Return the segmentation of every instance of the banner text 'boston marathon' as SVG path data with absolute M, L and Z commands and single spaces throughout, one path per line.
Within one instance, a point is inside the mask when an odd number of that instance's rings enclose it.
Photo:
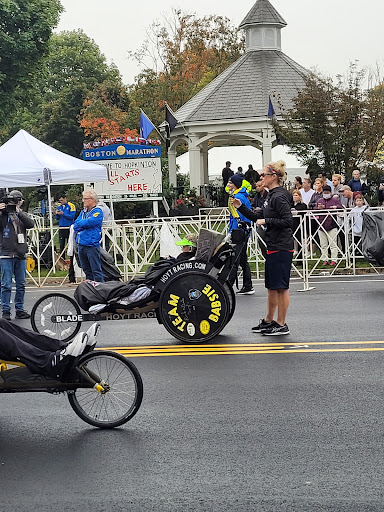
M 107 146 L 99 148 L 83 150 L 82 155 L 84 160 L 104 160 L 120 158 L 157 158 L 161 157 L 161 146 L 149 146 L 126 144 L 118 144 L 116 145 Z

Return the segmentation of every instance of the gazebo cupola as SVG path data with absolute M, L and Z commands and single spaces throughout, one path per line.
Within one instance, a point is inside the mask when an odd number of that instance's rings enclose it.
M 281 50 L 281 29 L 288 25 L 285 21 L 268 0 L 258 0 L 241 23 L 239 27 L 245 30 L 246 40 L 246 51 L 269 50 Z

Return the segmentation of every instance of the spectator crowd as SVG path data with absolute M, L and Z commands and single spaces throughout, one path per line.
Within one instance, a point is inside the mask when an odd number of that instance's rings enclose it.
M 346 243 L 354 243 L 361 253 L 361 241 L 363 212 L 370 207 L 367 197 L 368 187 L 361 178 L 360 171 L 356 169 L 352 173 L 351 179 L 343 183 L 342 174 L 335 172 L 329 179 L 319 168 L 314 172 L 308 172 L 308 177 L 295 176 L 292 189 L 287 190 L 290 200 L 293 223 L 293 231 L 295 240 L 294 255 L 297 259 L 303 258 L 303 229 L 299 229 L 303 222 L 303 216 L 305 219 L 307 236 L 320 250 L 321 266 L 326 267 L 336 267 L 339 254 L 345 252 Z M 244 193 L 250 195 L 252 211 L 258 214 L 264 207 L 268 194 L 268 190 L 265 186 L 265 180 L 261 179 L 259 174 L 251 165 L 244 176 L 241 166 L 235 174 L 230 168 L 231 163 L 227 162 L 222 174 L 224 187 L 227 194 L 233 187 L 233 182 L 236 183 L 237 194 Z M 379 206 L 384 206 L 384 175 L 376 187 L 377 199 Z M 264 257 L 266 256 L 265 239 L 265 232 L 262 226 L 256 225 L 258 236 L 262 242 L 259 246 Z M 247 262 L 243 256 L 241 268 L 246 271 L 244 275 L 248 275 Z M 245 284 L 239 293 L 247 293 L 251 286 Z M 305 215 L 312 210 L 313 215 Z M 322 210 L 328 212 L 320 214 Z

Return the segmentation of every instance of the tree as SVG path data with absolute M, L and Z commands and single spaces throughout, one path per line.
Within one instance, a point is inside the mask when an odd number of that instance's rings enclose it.
M 121 76 L 116 66 L 107 64 L 106 59 L 95 42 L 81 30 L 71 31 L 66 31 L 52 37 L 49 48 L 49 53 L 45 59 L 43 72 L 40 80 L 36 84 L 36 88 L 42 91 L 39 103 L 34 107 L 38 126 L 31 131 L 42 140 L 60 150 L 78 157 L 81 151 L 84 139 L 84 133 L 80 125 L 80 119 L 85 101 L 96 91 L 108 91 L 110 101 L 127 105 L 127 99 L 118 98 L 120 92 L 124 90 Z
M 237 60 L 244 50 L 244 41 L 238 29 L 230 25 L 229 20 L 220 16 L 212 15 L 200 18 L 193 14 L 188 14 L 180 10 L 173 10 L 172 16 L 168 17 L 163 24 L 155 22 L 148 28 L 146 40 L 138 51 L 129 53 L 131 57 L 137 60 L 143 68 L 130 90 L 131 104 L 130 110 L 132 119 L 139 119 L 139 109 L 143 108 L 155 123 L 160 123 L 164 118 L 163 111 L 164 101 L 168 102 L 175 111 L 180 107 L 232 63 Z
M 86 137 L 90 140 L 122 136 L 131 137 L 138 137 L 138 131 L 128 129 L 128 114 L 126 111 L 129 107 L 129 98 L 127 88 L 120 82 L 116 80 L 106 80 L 100 84 L 92 91 L 90 91 L 84 102 L 82 110 L 80 114 L 80 125 L 83 129 Z
M 275 123 L 276 130 L 290 148 L 290 153 L 296 155 L 304 165 L 308 165 L 316 159 L 326 173 L 339 172 L 349 178 L 353 169 L 362 162 L 370 158 L 384 130 L 384 106 L 382 89 L 368 91 L 364 89 L 364 82 L 365 72 L 357 69 L 356 64 L 351 64 L 346 81 L 339 75 L 336 80 L 313 73 L 308 74 L 305 78 L 305 86 L 293 100 L 294 106 L 290 111 L 285 110 L 282 104 L 284 123 Z
M 41 60 L 48 50 L 48 42 L 52 33 L 52 29 L 57 25 L 59 15 L 62 10 L 60 0 L 31 0 L 27 2 L 19 0 L 9 0 L 0 2 L 0 47 L 1 51 L 0 62 L 0 118 L 4 119 L 11 114 L 17 104 L 17 96 L 16 91 L 18 91 L 18 96 L 22 96 L 24 90 L 30 88 L 30 83 L 38 73 Z

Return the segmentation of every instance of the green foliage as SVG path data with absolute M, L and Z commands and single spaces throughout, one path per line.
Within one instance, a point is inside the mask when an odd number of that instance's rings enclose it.
M 103 88 L 104 81 L 108 84 L 115 83 L 114 87 L 122 87 L 121 78 L 116 66 L 108 66 L 106 59 L 95 42 L 80 30 L 75 31 L 66 31 L 52 37 L 50 44 L 49 53 L 45 61 L 44 70 L 45 72 L 37 86 L 43 91 L 42 106 L 37 106 L 36 116 L 39 121 L 38 135 L 40 139 L 62 151 L 78 157 L 81 151 L 84 138 L 83 131 L 79 124 L 79 118 L 86 98 L 99 88 Z
M 368 190 L 365 197 L 371 206 L 378 206 L 378 201 L 377 191 L 380 181 L 381 177 L 384 176 L 384 167 L 383 163 L 378 163 L 366 162 L 362 169 L 364 173 L 366 178 L 366 182 L 368 186 Z
M 20 128 L 24 128 L 44 142 L 58 149 L 79 158 L 84 138 L 84 133 L 79 124 L 80 116 L 85 100 L 90 97 L 99 97 L 101 102 L 113 102 L 126 108 L 128 101 L 127 91 L 124 87 L 118 69 L 113 65 L 109 66 L 96 43 L 81 30 L 75 30 L 53 35 L 47 46 L 47 53 L 40 65 L 40 73 L 33 76 L 30 81 L 30 93 L 27 101 L 20 101 L 18 110 L 8 124 L 7 130 L 3 128 L 4 135 L 11 136 Z
M 120 77 L 119 72 L 115 66 L 108 66 L 105 57 L 101 52 L 95 41 L 88 36 L 80 29 L 71 31 L 64 31 L 59 34 L 54 34 L 51 39 L 49 45 L 49 53 L 45 63 L 45 74 L 41 85 L 44 85 L 44 92 L 47 99 L 51 94 L 54 98 L 57 93 L 65 89 L 81 86 L 88 90 L 92 90 L 96 85 L 106 80 L 118 81 Z
M 48 50 L 47 44 L 51 36 L 52 30 L 58 23 L 59 14 L 62 10 L 61 3 L 57 0 L 2 0 L 0 4 L 0 47 L 1 51 L 0 66 L 0 120 L 12 114 L 19 100 L 24 97 L 24 92 L 29 89 L 34 78 L 39 75 L 41 60 Z
M 371 157 L 384 131 L 383 125 L 384 121 L 383 87 L 367 91 L 364 87 L 364 80 L 365 72 L 357 69 L 356 64 L 351 64 L 346 81 L 339 75 L 335 81 L 330 78 L 311 73 L 305 77 L 305 86 L 298 94 L 294 100 L 294 106 L 292 110 L 284 112 L 284 122 L 285 126 L 275 123 L 276 130 L 283 138 L 290 149 L 290 153 L 295 155 L 303 164 L 308 166 L 316 159 L 320 166 L 328 175 L 334 172 L 342 173 L 346 178 L 350 178 L 352 170 L 359 164 Z

